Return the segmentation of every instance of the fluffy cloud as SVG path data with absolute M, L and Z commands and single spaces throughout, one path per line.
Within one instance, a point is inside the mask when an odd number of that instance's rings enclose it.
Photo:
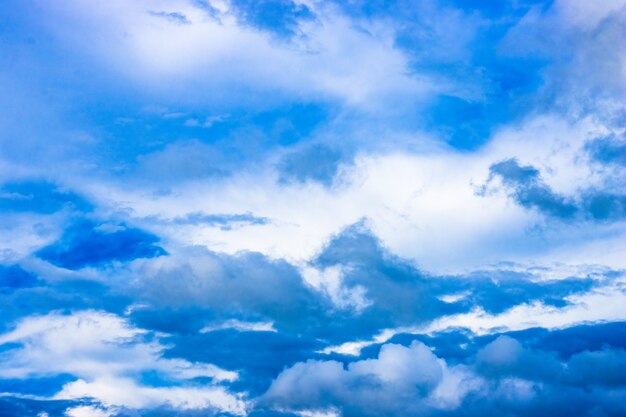
M 227 322 L 231 319 L 253 321 L 272 321 L 278 329 L 294 329 L 312 323 L 324 313 L 325 300 L 317 296 L 314 290 L 305 284 L 294 266 L 282 260 L 272 260 L 257 253 L 243 253 L 233 256 L 209 251 L 200 247 L 183 248 L 171 256 L 145 261 L 136 261 L 116 279 L 125 281 L 124 291 L 131 290 L 138 303 L 145 302 L 149 306 L 181 308 L 192 307 L 210 310 L 210 315 L 196 317 L 197 331 L 210 323 L 201 323 L 207 317 Z M 140 305 L 137 313 L 141 313 Z
M 343 410 L 341 415 L 403 415 L 408 412 L 413 413 L 422 412 L 429 407 L 444 409 L 457 406 L 461 399 L 473 387 L 477 388 L 481 382 L 461 367 L 450 368 L 432 353 L 427 346 L 414 341 L 409 347 L 391 344 L 383 345 L 377 358 L 351 362 L 346 369 L 342 363 L 331 361 L 310 361 L 298 364 L 282 372 L 272 385 L 261 401 L 291 410 L 322 410 L 333 407 Z
M 0 344 L 7 346 L 0 357 L 2 378 L 25 378 L 63 374 L 69 374 L 78 379 L 64 385 L 54 398 L 61 399 L 93 398 L 109 406 L 123 406 L 138 408 L 163 404 L 184 408 L 212 408 L 223 409 L 241 414 L 245 403 L 220 386 L 188 387 L 179 383 L 196 378 L 208 378 L 214 381 L 234 381 L 238 373 L 223 370 L 213 365 L 163 357 L 164 347 L 153 335 L 151 340 L 147 331 L 133 327 L 124 319 L 108 313 L 87 310 L 67 315 L 56 313 L 26 318 L 20 321 L 13 330 L 0 336 Z M 167 380 L 176 382 L 172 387 L 146 387 L 137 382 L 138 377 L 144 372 L 153 372 Z
M 415 341 L 407 347 L 394 344 L 382 344 L 377 358 L 356 361 L 350 363 L 307 361 L 287 369 L 278 376 L 262 400 L 291 411 L 335 409 L 343 416 L 362 415 L 406 415 L 407 410 L 425 415 L 489 415 L 512 409 L 520 415 L 543 414 L 560 407 L 579 417 L 601 412 L 614 416 L 623 412 L 623 405 L 614 399 L 623 392 L 625 383 L 619 372 L 614 372 L 624 359 L 624 351 L 620 349 L 607 349 L 580 352 L 563 360 L 553 351 L 529 349 L 510 336 L 500 336 L 480 349 L 463 364 L 450 365 L 436 356 L 423 344 Z M 572 405 L 572 395 L 580 395 Z M 588 374 L 595 369 L 595 375 Z

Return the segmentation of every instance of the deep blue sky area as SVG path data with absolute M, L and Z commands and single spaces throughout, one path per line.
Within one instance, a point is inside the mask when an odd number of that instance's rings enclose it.
M 6 0 L 0 4 L 0 413 L 0 417 L 379 417 L 626 416 L 626 6 L 626 1 L 541 0 L 375 0 L 139 0 L 83 1 Z

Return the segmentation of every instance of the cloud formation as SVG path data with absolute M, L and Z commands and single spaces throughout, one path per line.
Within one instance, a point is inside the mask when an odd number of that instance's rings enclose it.
M 72 375 L 75 379 L 65 384 L 53 398 L 65 400 L 87 398 L 92 398 L 107 406 L 142 408 L 163 404 L 184 408 L 215 408 L 241 414 L 245 406 L 243 402 L 219 386 L 201 388 L 181 386 L 180 382 L 201 378 L 208 378 L 216 382 L 236 380 L 237 373 L 223 370 L 211 364 L 193 363 L 179 359 L 162 358 L 165 347 L 156 339 L 146 339 L 147 331 L 133 327 L 125 320 L 109 313 L 87 310 L 68 315 L 56 313 L 26 318 L 19 322 L 15 329 L 0 336 L 0 344 L 5 345 L 0 360 L 2 370 L 0 376 L 5 379 L 22 379 L 63 374 Z M 141 385 L 139 376 L 152 372 L 156 378 L 175 382 L 159 387 Z
M 477 2 L 450 0 L 391 1 L 245 0 L 115 0 L 96 5 L 80 0 L 8 2 L 0 8 L 0 52 L 5 64 L 0 72 L 0 331 L 0 415 L 50 417 L 250 416 L 254 417 L 447 416 L 625 416 L 625 332 L 626 211 L 624 119 L 626 2 L 619 0 L 597 3 L 572 0 Z

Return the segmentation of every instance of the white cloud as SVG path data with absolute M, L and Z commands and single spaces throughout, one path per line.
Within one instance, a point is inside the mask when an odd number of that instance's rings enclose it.
M 485 148 L 473 153 L 461 153 L 449 149 L 364 153 L 358 155 L 353 166 L 344 168 L 334 185 L 328 189 L 317 183 L 281 184 L 272 168 L 240 172 L 232 178 L 184 182 L 168 195 L 157 195 L 150 189 L 91 182 L 89 186 L 93 195 L 108 196 L 100 205 L 126 210 L 141 224 L 143 218 L 172 219 L 211 208 L 214 213 L 233 213 L 249 212 L 273 221 L 229 230 L 206 224 L 166 225 L 144 221 L 143 225 L 173 243 L 203 245 L 213 250 L 234 253 L 244 250 L 257 251 L 274 258 L 284 258 L 298 265 L 303 265 L 321 251 L 330 238 L 344 227 L 364 218 L 386 247 L 394 253 L 416 261 L 419 266 L 434 272 L 460 272 L 503 261 L 530 263 L 597 263 L 584 253 L 590 245 L 604 247 L 624 235 L 626 226 L 622 221 L 609 224 L 548 221 L 538 212 L 521 207 L 502 190 L 496 188 L 485 195 L 476 192 L 488 179 L 490 165 L 508 158 L 518 158 L 521 165 L 532 165 L 539 169 L 544 180 L 556 193 L 575 196 L 587 187 L 602 187 L 604 175 L 593 168 L 584 150 L 586 141 L 610 132 L 606 126 L 590 118 L 573 123 L 555 116 L 543 116 L 530 119 L 519 125 L 500 130 Z M 622 245 L 610 245 L 610 251 L 597 250 L 612 268 L 625 268 Z
M 549 306 L 539 302 L 519 304 L 500 314 L 489 314 L 479 306 L 467 313 L 444 316 L 424 325 L 409 326 L 383 330 L 369 339 L 346 342 L 338 345 L 331 345 L 319 351 L 319 353 L 328 354 L 338 353 L 346 355 L 359 356 L 362 350 L 366 347 L 387 342 L 396 334 L 431 334 L 457 328 L 469 329 L 477 335 L 492 334 L 505 331 L 516 331 L 536 327 L 551 329 L 565 328 L 581 324 L 620 321 L 626 320 L 626 312 L 623 307 L 626 302 L 626 288 L 623 276 L 595 289 L 587 293 L 572 295 L 565 298 L 568 304 L 564 307 Z M 563 276 L 564 271 L 582 272 L 580 268 L 561 268 L 554 272 L 544 267 L 537 275 L 541 279 L 544 275 L 554 279 L 570 278 L 575 275 Z M 595 268 L 581 269 L 593 276 Z
M 272 384 L 264 399 L 290 410 L 310 409 L 312 405 L 317 407 L 332 406 L 344 406 L 375 410 L 382 414 L 393 414 L 392 410 L 404 409 L 405 414 L 413 414 L 420 409 L 420 400 L 432 408 L 449 409 L 458 407 L 465 395 L 472 390 L 478 390 L 482 385 L 481 379 L 462 366 L 449 367 L 444 361 L 436 357 L 426 345 L 415 341 L 408 347 L 392 344 L 383 345 L 377 358 L 357 361 L 349 363 L 346 369 L 340 362 L 330 361 L 309 361 L 297 364 L 281 373 Z
M 374 375 L 384 382 L 410 386 L 436 386 L 443 379 L 443 365 L 436 360 L 434 355 L 428 347 L 418 342 L 413 342 L 408 348 L 400 345 L 388 344 L 382 346 L 377 359 L 367 359 L 351 363 L 348 367 L 350 374 L 357 377 L 361 376 Z
M 300 272 L 305 282 L 309 284 L 319 292 L 328 296 L 335 306 L 342 309 L 352 309 L 358 312 L 371 305 L 371 301 L 367 299 L 366 289 L 358 285 L 348 288 L 342 285 L 342 281 L 344 272 L 343 268 L 339 266 L 333 266 L 321 270 L 305 265 L 300 268 Z
M 411 74 L 406 56 L 394 46 L 394 32 L 392 26 L 367 22 L 354 22 L 329 3 L 313 3 L 315 18 L 301 20 L 294 39 L 277 39 L 269 33 L 241 23 L 228 1 L 220 4 L 218 16 L 212 16 L 194 2 L 182 0 L 166 2 L 158 0 L 142 0 L 129 3 L 118 0 L 102 3 L 97 6 L 81 0 L 73 0 L 53 5 L 41 4 L 53 17 L 53 22 L 63 22 L 62 26 L 49 22 L 50 28 L 62 42 L 71 45 L 82 55 L 90 56 L 152 90 L 164 93 L 183 90 L 217 95 L 227 101 L 237 90 L 230 87 L 252 88 L 258 92 L 279 92 L 290 96 L 340 100 L 351 105 L 382 109 L 380 100 L 395 99 L 414 100 L 434 91 L 451 88 L 422 75 Z M 175 12 L 184 15 L 189 24 L 178 24 L 151 12 Z M 256 100 L 248 94 L 246 100 Z
M 146 331 L 132 326 L 125 319 L 109 313 L 88 310 L 66 315 L 54 312 L 44 316 L 33 316 L 22 319 L 12 331 L 0 335 L 0 345 L 15 344 L 19 346 L 4 350 L 0 356 L 0 376 L 4 378 L 24 378 L 62 374 L 71 374 L 81 379 L 65 385 L 55 398 L 72 399 L 87 397 L 93 398 L 109 406 L 143 407 L 164 404 L 185 408 L 215 407 L 242 414 L 245 402 L 222 387 L 210 385 L 199 388 L 180 385 L 183 381 L 198 377 L 208 377 L 216 381 L 233 381 L 238 377 L 236 372 L 227 371 L 207 363 L 192 363 L 182 359 L 169 359 L 161 357 L 165 347 Z M 138 384 L 132 379 L 145 371 L 155 371 L 180 384 L 172 387 L 151 387 Z
M 259 331 L 274 332 L 278 331 L 274 327 L 274 323 L 270 321 L 253 322 L 243 321 L 235 319 L 230 319 L 223 322 L 218 323 L 206 326 L 201 329 L 199 333 L 206 333 L 215 331 L 228 329 L 232 329 L 243 332 L 248 331 Z
M 363 340 L 347 342 L 337 345 L 332 345 L 323 349 L 318 353 L 328 354 L 337 353 L 345 355 L 359 356 L 361 352 L 364 348 L 372 345 L 389 341 L 394 335 L 402 333 L 414 333 L 418 332 L 418 328 L 414 327 L 400 327 L 402 328 L 389 329 L 385 329 L 378 333 L 368 340 Z
M 208 408 L 217 409 L 237 415 L 246 415 L 246 404 L 244 400 L 230 393 L 223 387 L 216 386 L 194 387 L 153 387 L 140 385 L 128 378 L 104 377 L 88 382 L 82 379 L 66 384 L 61 391 L 54 396 L 55 399 L 70 399 L 93 398 L 108 406 L 122 406 L 132 408 L 149 408 L 166 405 L 180 409 L 203 409 Z
M 436 320 L 424 328 L 416 329 L 415 332 L 433 333 L 453 328 L 466 328 L 479 335 L 507 331 L 523 330 L 534 327 L 541 327 L 549 329 L 562 328 L 588 323 L 618 321 L 626 320 L 626 311 L 623 306 L 626 305 L 626 293 L 623 281 L 619 281 L 616 285 L 606 286 L 581 295 L 573 295 L 565 298 L 570 304 L 562 308 L 548 306 L 539 302 L 519 305 L 497 315 L 490 314 L 479 308 L 467 313 L 448 316 Z
M 462 366 L 453 366 L 455 367 L 442 366 L 443 374 L 442 380 L 430 394 L 426 401 L 434 408 L 441 409 L 454 409 L 460 406 L 464 398 L 468 393 L 480 391 L 484 384 L 483 380 L 475 375 L 466 368 Z
M 611 130 L 592 117 L 573 122 L 566 117 L 544 115 L 513 124 L 497 132 L 487 146 L 469 154 L 443 148 L 407 152 L 410 144 L 433 142 L 423 137 L 403 138 L 388 132 L 379 141 L 394 149 L 359 152 L 353 167 L 344 166 L 334 187 L 330 190 L 316 184 L 280 184 L 270 161 L 263 167 L 246 168 L 231 178 L 207 178 L 217 171 L 210 164 L 223 159 L 216 150 L 200 142 L 182 141 L 140 158 L 140 171 L 163 187 L 163 181 L 180 182 L 167 196 L 146 185 L 98 183 L 93 177 L 79 188 L 100 200 L 101 213 L 127 208 L 136 222 L 146 216 L 181 217 L 194 212 L 236 213 L 247 212 L 273 219 L 272 223 L 251 225 L 230 231 L 209 225 L 145 225 L 174 244 L 197 244 L 228 253 L 250 250 L 302 264 L 314 257 L 334 233 L 366 216 L 375 232 L 392 252 L 412 259 L 427 270 L 449 272 L 470 269 L 505 260 L 525 262 L 571 262 L 585 255 L 584 263 L 593 263 L 595 255 L 612 267 L 625 267 L 626 252 L 616 243 L 623 237 L 625 225 L 590 225 L 571 227 L 554 221 L 547 225 L 539 214 L 520 208 L 502 192 L 479 197 L 475 191 L 486 179 L 490 163 L 513 156 L 540 169 L 547 184 L 559 193 L 574 194 L 588 186 L 601 185 L 605 176 L 589 164 L 582 147 L 587 139 L 607 134 Z M 75 0 L 53 6 L 52 15 L 73 25 L 55 25 L 52 29 L 63 42 L 74 43 L 77 50 L 93 53 L 110 65 L 144 82 L 208 94 L 202 83 L 220 86 L 241 83 L 262 89 L 296 92 L 298 96 L 331 96 L 359 106 L 386 103 L 385 96 L 419 96 L 424 91 L 415 77 L 407 75 L 407 57 L 393 46 L 394 30 L 385 22 L 354 22 L 333 7 L 313 2 L 318 18 L 301 23 L 297 37 L 291 41 L 273 39 L 271 35 L 237 21 L 228 2 L 220 3 L 218 20 L 186 1 L 165 2 L 146 0 L 131 3 L 114 1 L 94 7 L 87 2 Z M 562 8 L 595 8 L 600 22 L 616 13 L 621 6 L 617 1 L 605 6 L 580 5 L 576 2 L 558 2 Z M 178 25 L 148 13 L 152 11 L 182 12 L 192 24 Z M 33 249 L 26 238 L 19 251 L 23 252 Z M 351 135 L 366 135 L 352 126 Z M 463 21 L 458 15 L 450 20 L 456 25 Z
M 79 406 L 70 408 L 65 411 L 65 415 L 68 417 L 109 417 L 115 413 L 109 410 L 104 409 L 99 407 L 89 406 Z
M 83 378 L 94 378 L 106 375 L 122 375 L 148 369 L 156 370 L 177 379 L 187 379 L 201 376 L 230 381 L 238 378 L 236 373 L 223 370 L 213 365 L 200 363 L 190 363 L 184 360 L 160 358 L 165 347 L 156 340 L 150 341 L 142 340 L 142 336 L 147 335 L 147 331 L 132 327 L 125 319 L 109 313 L 88 310 L 65 315 L 54 312 L 44 316 L 32 316 L 21 320 L 13 331 L 0 335 L 0 344 L 17 343 L 22 347 L 3 352 L 0 358 L 2 365 L 0 372 L 3 377 L 24 378 L 35 375 L 47 375 L 67 372 Z
M 52 242 L 62 233 L 62 226 L 71 214 L 66 211 L 62 211 L 51 215 L 44 215 L 33 213 L 10 213 L 4 212 L 0 221 L 0 257 L 10 257 L 17 258 L 24 257 L 43 246 Z

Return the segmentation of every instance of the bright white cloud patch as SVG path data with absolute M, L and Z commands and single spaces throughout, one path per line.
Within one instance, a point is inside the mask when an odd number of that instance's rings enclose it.
M 103 409 L 91 406 L 80 406 L 78 407 L 73 407 L 66 410 L 65 415 L 68 417 L 110 417 L 114 412 Z
M 273 402 L 288 409 L 306 409 L 316 404 L 328 407 L 339 403 L 350 409 L 367 409 L 371 407 L 378 412 L 396 413 L 400 408 L 412 413 L 423 408 L 425 404 L 438 409 L 456 408 L 468 392 L 480 389 L 483 382 L 462 367 L 448 367 L 446 363 L 435 356 L 427 346 L 414 341 L 409 347 L 392 344 L 383 345 L 377 358 L 352 362 L 345 368 L 341 363 L 332 361 L 309 361 L 305 363 L 299 363 L 281 373 L 272 384 L 266 395 L 265 401 Z
M 52 32 L 83 54 L 92 55 L 118 73 L 122 73 L 141 85 L 168 94 L 174 89 L 175 94 L 200 86 L 203 94 L 215 94 L 228 103 L 232 85 L 259 93 L 276 92 L 292 97 L 338 99 L 351 105 L 381 110 L 380 105 L 393 98 L 410 102 L 437 91 L 450 90 L 451 86 L 422 75 L 410 74 L 407 57 L 394 46 L 394 33 L 390 28 L 377 22 L 356 23 L 340 12 L 339 8 L 329 3 L 308 3 L 316 18 L 298 21 L 295 36 L 291 39 L 275 39 L 271 34 L 241 22 L 230 2 L 214 2 L 198 3 L 180 0 L 165 3 L 157 0 L 143 0 L 138 2 L 113 1 L 95 8 L 82 1 L 71 1 L 51 7 L 43 4 L 56 18 L 73 22 L 72 31 L 50 24 Z M 201 99 L 195 90 L 193 100 Z M 167 19 L 168 14 L 179 19 Z
M 276 332 L 273 322 L 247 322 L 235 319 L 230 319 L 223 322 L 203 327 L 200 331 L 202 333 L 206 333 L 220 330 L 233 329 L 239 331 L 259 331 Z
M 246 404 L 244 400 L 235 396 L 222 387 L 153 387 L 140 385 L 129 379 L 121 378 L 109 378 L 105 377 L 88 382 L 82 379 L 66 384 L 61 391 L 55 395 L 54 399 L 70 399 L 93 398 L 108 406 L 121 406 L 140 409 L 160 407 L 164 405 L 184 410 L 189 409 L 206 409 L 223 411 L 238 415 L 246 415 Z
M 68 315 L 57 313 L 26 318 L 19 322 L 14 330 L 0 336 L 0 345 L 17 344 L 17 346 L 4 351 L 0 357 L 1 368 L 0 375 L 5 378 L 24 378 L 68 373 L 80 379 L 66 384 L 55 397 L 61 399 L 94 398 L 107 405 L 140 408 L 165 404 L 183 408 L 215 408 L 242 413 L 244 402 L 220 387 L 191 388 L 183 386 L 163 387 L 156 388 L 143 386 L 134 380 L 143 372 L 153 371 L 179 382 L 199 377 L 208 377 L 215 381 L 234 381 L 238 373 L 223 370 L 211 364 L 193 363 L 180 359 L 169 359 L 161 357 L 165 348 L 154 337 L 148 338 L 147 331 L 133 327 L 124 319 L 109 313 L 87 310 Z
M 466 328 L 479 335 L 507 331 L 522 330 L 535 327 L 539 327 L 551 329 L 568 327 L 588 323 L 626 320 L 626 313 L 623 307 L 626 300 L 626 292 L 622 281 L 618 285 L 601 288 L 591 293 L 567 297 L 570 304 L 562 308 L 558 308 L 537 303 L 519 305 L 501 314 L 495 315 L 487 313 L 483 310 L 477 309 L 468 313 L 448 316 L 437 320 L 425 328 L 419 330 L 430 333 L 455 328 Z

